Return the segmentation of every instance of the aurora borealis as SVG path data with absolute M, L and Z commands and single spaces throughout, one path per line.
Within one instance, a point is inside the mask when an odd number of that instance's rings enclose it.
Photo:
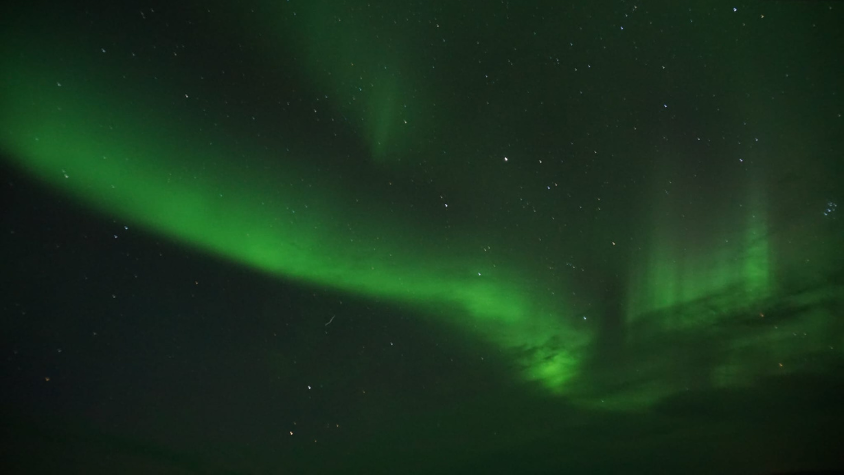
M 524 473 L 649 473 L 678 471 L 736 473 L 841 468 L 826 441 L 840 422 L 844 339 L 844 231 L 840 215 L 844 121 L 841 7 L 832 2 L 695 5 L 561 3 L 257 1 L 166 4 L 39 3 L 4 6 L 0 48 L 0 155 L 8 177 L 4 215 L 4 377 L 9 383 L 3 414 L 24 445 L 45 444 L 55 453 L 109 454 L 112 473 L 136 462 L 138 472 L 293 473 L 502 473 L 534 460 Z M 81 458 L 56 456 L 59 466 L 91 473 Z M 19 473 L 37 473 L 18 452 Z M 37 417 L 47 406 L 61 424 Z

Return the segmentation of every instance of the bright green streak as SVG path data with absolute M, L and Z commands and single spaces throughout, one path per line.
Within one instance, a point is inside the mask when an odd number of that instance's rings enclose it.
M 309 186 L 320 179 L 306 168 L 293 163 L 279 165 L 272 152 L 249 150 L 272 168 L 253 170 L 254 160 L 239 160 L 243 147 L 225 149 L 224 132 L 213 132 L 222 144 L 210 145 L 188 124 L 167 115 L 185 95 L 163 86 L 156 93 L 171 100 L 170 104 L 151 104 L 149 99 L 133 95 L 131 87 L 115 92 L 112 85 L 56 84 L 55 73 L 34 69 L 23 61 L 13 64 L 6 60 L 5 69 L 19 72 L 11 88 L 4 88 L 2 124 L 7 132 L 1 146 L 22 166 L 52 186 L 74 196 L 98 210 L 124 220 L 142 223 L 149 229 L 263 271 L 300 281 L 428 308 L 456 327 L 470 328 L 507 348 L 523 351 L 546 346 L 548 341 L 566 341 L 566 349 L 557 348 L 551 365 L 538 356 L 522 357 L 527 378 L 542 380 L 559 388 L 573 375 L 589 337 L 581 331 L 574 332 L 564 323 L 561 302 L 532 292 L 517 269 L 500 263 L 493 266 L 483 250 L 456 243 L 450 249 L 431 243 L 432 250 L 419 249 L 427 230 L 389 217 L 388 210 L 368 206 L 352 219 L 344 215 L 344 203 L 355 202 L 341 190 Z

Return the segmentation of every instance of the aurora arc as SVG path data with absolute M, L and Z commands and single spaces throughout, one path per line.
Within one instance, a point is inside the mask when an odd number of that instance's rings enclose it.
M 556 393 L 582 396 L 600 387 L 586 372 L 595 353 L 599 329 L 582 324 L 580 315 L 567 299 L 578 275 L 545 281 L 534 274 L 536 255 L 507 247 L 490 226 L 448 235 L 414 216 L 414 210 L 398 213 L 373 190 L 353 186 L 325 163 L 325 149 L 298 142 L 296 124 L 269 137 L 227 118 L 226 103 L 211 79 L 188 85 L 173 77 L 136 74 L 127 50 L 121 55 L 88 45 L 62 45 L 57 53 L 47 40 L 25 43 L 5 42 L 0 64 L 6 73 L 0 99 L 0 146 L 4 156 L 51 187 L 104 214 L 139 224 L 148 230 L 263 272 L 304 283 L 413 306 L 433 315 L 437 321 L 479 336 L 516 355 L 521 376 Z M 761 188 L 748 192 L 752 208 L 734 220 L 746 222 L 738 245 L 742 252 L 716 247 L 714 238 L 682 250 L 670 226 L 659 227 L 645 238 L 646 250 L 629 266 L 623 316 L 628 347 L 646 347 L 655 336 L 674 332 L 683 338 L 712 328 L 712 323 L 765 307 L 773 294 L 775 269 Z M 396 97 L 437 97 L 414 74 L 393 72 L 407 67 L 396 50 L 383 53 L 389 65 L 370 59 L 354 61 L 377 44 L 371 37 L 354 44 L 342 42 L 348 31 L 334 31 L 335 36 L 308 43 L 302 73 L 321 88 L 338 92 L 365 75 L 370 88 L 349 101 L 322 98 L 337 120 L 316 125 L 328 136 L 339 131 L 360 140 L 355 155 L 368 157 L 353 166 L 373 183 L 384 180 L 384 169 L 401 174 L 398 158 L 415 136 L 400 129 L 406 121 L 423 130 L 435 121 L 426 106 L 401 108 Z M 673 362 L 653 358 L 647 381 L 633 381 L 638 389 L 621 393 L 628 407 L 646 405 L 685 386 L 687 381 L 668 382 L 684 369 Z M 769 371 L 731 360 L 715 368 L 711 377 L 722 382 Z M 736 353 L 760 352 L 781 341 L 764 330 L 753 340 L 729 340 Z M 264 41 L 255 56 L 266 61 L 277 45 Z M 309 31 L 329 32 L 317 21 L 297 32 L 304 39 Z M 707 299 L 719 312 L 701 308 L 700 302 Z M 363 117 L 361 121 L 340 121 L 341 116 Z M 336 74 L 321 74 L 326 62 Z M 284 143 L 296 143 L 291 153 Z M 19 31 L 8 36 L 28 37 Z M 241 117 L 247 124 L 256 117 Z
M 351 220 L 331 205 L 355 200 L 337 190 L 313 187 L 280 187 L 278 183 L 319 181 L 303 166 L 274 161 L 268 151 L 264 163 L 273 163 L 271 172 L 249 170 L 249 164 L 231 160 L 238 152 L 210 145 L 177 120 L 168 117 L 142 95 L 132 95 L 130 86 L 115 95 L 112 84 L 77 84 L 52 81 L 53 71 L 40 70 L 22 62 L 9 69 L 18 72 L 3 98 L 3 123 L 7 131 L 2 144 L 8 156 L 51 187 L 73 196 L 96 210 L 142 224 L 145 228 L 262 271 L 303 282 L 433 308 L 452 324 L 473 327 L 504 347 L 530 348 L 543 346 L 550 340 L 566 340 L 569 350 L 558 349 L 552 356 L 544 352 L 540 362 L 524 361 L 528 377 L 550 381 L 559 388 L 576 371 L 577 351 L 584 349 L 589 337 L 581 331 L 572 331 L 557 314 L 539 311 L 542 304 L 518 276 L 518 271 L 468 256 L 484 251 L 463 248 L 407 251 L 408 243 L 424 243 L 424 229 L 415 229 L 413 222 L 378 223 L 386 219 L 370 210 Z M 171 98 L 190 99 L 171 90 Z M 546 301 L 545 308 L 559 304 Z

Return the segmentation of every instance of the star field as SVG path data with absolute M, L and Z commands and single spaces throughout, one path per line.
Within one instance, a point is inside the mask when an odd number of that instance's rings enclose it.
M 44 1 L 0 7 L 0 161 L 3 173 L 2 254 L 2 425 L 15 442 L 2 453 L 17 473 L 280 473 L 679 473 L 777 473 L 842 468 L 832 440 L 842 418 L 844 231 L 838 206 L 842 199 L 842 8 L 827 2 L 711 4 L 636 3 L 309 1 L 67 3 Z

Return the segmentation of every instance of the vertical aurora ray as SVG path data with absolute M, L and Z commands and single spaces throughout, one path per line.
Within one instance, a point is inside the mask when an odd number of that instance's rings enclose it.
M 338 113 L 366 147 L 372 163 L 388 167 L 398 167 L 409 151 L 425 149 L 424 141 L 417 140 L 420 134 L 431 133 L 436 127 L 437 110 L 445 110 L 446 104 L 432 105 L 435 95 L 426 76 L 427 70 L 414 61 L 413 47 L 421 46 L 423 28 L 412 22 L 393 20 L 406 16 L 402 6 L 387 2 L 338 8 L 335 3 L 319 0 L 296 6 L 294 15 L 289 5 L 267 2 L 261 2 L 262 13 L 257 21 L 263 28 L 265 40 L 255 42 L 255 48 L 270 56 L 292 44 L 301 45 L 301 71 L 316 88 L 325 92 L 326 106 Z
M 649 207 L 649 227 L 641 241 L 646 243 L 629 268 L 627 302 L 627 321 L 634 325 L 643 318 L 650 320 L 648 324 L 667 330 L 693 330 L 710 326 L 719 318 L 728 318 L 737 311 L 747 311 L 766 305 L 774 289 L 767 205 L 761 180 L 750 178 L 746 183 L 742 181 L 723 185 L 722 191 L 726 196 L 739 195 L 741 200 L 723 202 L 694 190 L 692 185 L 679 184 L 676 198 L 667 201 L 668 192 L 653 199 Z M 664 163 L 656 174 L 659 182 L 669 183 L 671 164 Z M 700 304 L 710 308 L 701 312 Z

